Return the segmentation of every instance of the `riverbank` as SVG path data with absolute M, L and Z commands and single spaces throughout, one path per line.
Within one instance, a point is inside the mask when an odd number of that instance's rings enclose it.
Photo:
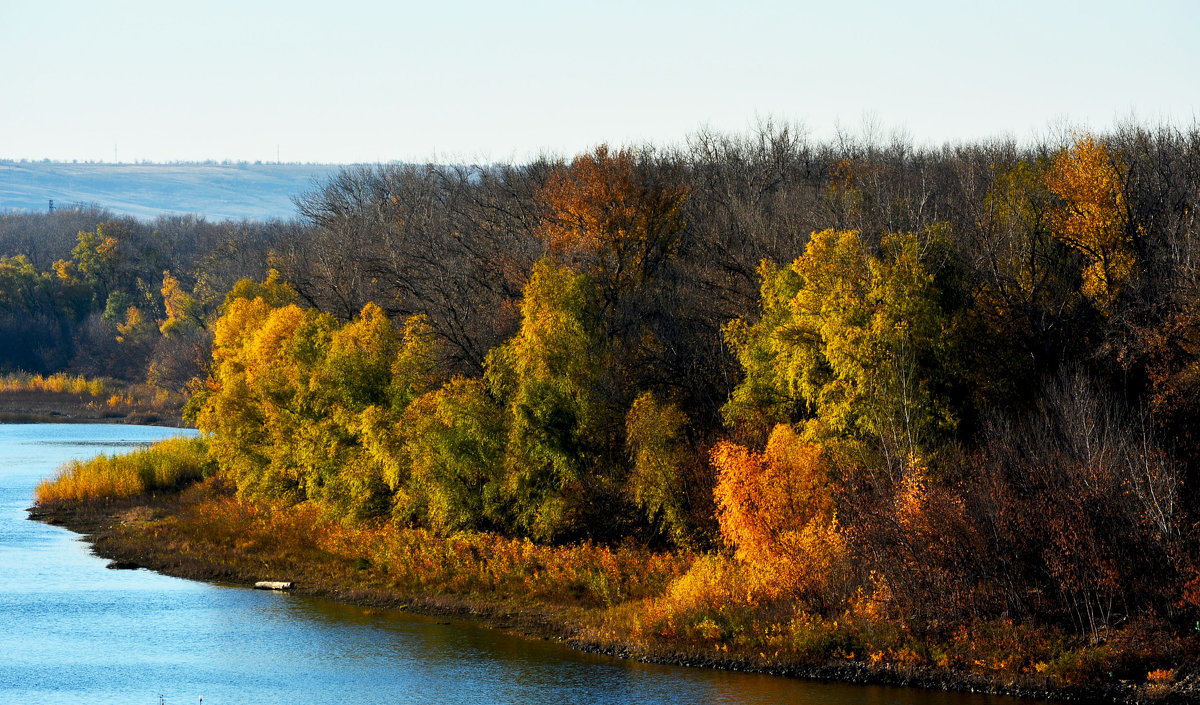
M 31 389 L 0 391 L 0 423 L 114 423 L 183 427 L 181 410 L 177 408 L 154 408 L 148 405 L 141 405 L 118 396 L 116 400 L 102 399 L 86 392 L 80 393 Z
M 792 677 L 1065 700 L 1122 703 L 1200 703 L 1200 677 L 1194 664 L 1177 667 L 1167 677 L 1139 682 L 1116 679 L 1083 685 L 1062 684 L 1038 674 L 990 675 L 868 657 L 865 653 L 843 653 L 816 663 L 677 637 L 646 641 L 615 627 L 614 613 L 662 593 L 666 582 L 686 571 L 690 561 L 682 557 L 592 546 L 557 550 L 572 555 L 564 560 L 552 549 L 480 535 L 449 540 L 419 535 L 420 545 L 410 543 L 412 530 L 346 528 L 321 521 L 313 511 L 264 512 L 236 501 L 221 483 L 209 480 L 186 490 L 80 504 L 61 503 L 32 509 L 30 517 L 86 534 L 95 551 L 115 568 L 143 567 L 182 578 L 248 586 L 259 580 L 291 580 L 299 593 L 365 606 L 405 609 L 416 613 L 469 620 L 527 636 L 560 641 L 581 650 L 652 662 L 758 672 Z M 390 549 L 407 558 L 386 565 L 378 557 Z
M 364 545 L 398 539 L 385 530 L 357 529 L 320 521 L 314 507 L 278 514 L 238 502 L 219 481 L 210 480 L 179 491 L 79 503 L 59 502 L 30 509 L 30 518 L 65 527 L 86 536 L 96 554 L 109 560 L 111 568 L 144 568 L 187 579 L 246 586 L 262 580 L 292 581 L 296 593 L 370 607 L 401 609 L 432 616 L 461 618 L 529 636 L 566 641 L 581 632 L 587 611 L 598 606 L 595 585 L 588 585 L 598 563 L 622 564 L 623 589 L 635 593 L 661 589 L 663 583 L 686 568 L 685 561 L 674 567 L 661 565 L 644 552 L 588 546 L 556 559 L 555 550 L 482 534 L 470 540 L 434 544 L 405 534 L 399 540 L 411 542 L 391 550 L 408 556 L 417 569 L 403 574 L 367 557 L 384 551 Z M 436 574 L 432 565 L 449 559 L 460 564 Z M 485 571 L 466 569 L 466 562 L 492 563 Z M 436 590 L 435 584 L 446 584 L 450 590 Z

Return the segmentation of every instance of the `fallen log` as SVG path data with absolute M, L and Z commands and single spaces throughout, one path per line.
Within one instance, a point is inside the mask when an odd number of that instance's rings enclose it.
M 255 589 L 274 590 L 291 590 L 294 586 L 292 581 L 257 581 L 254 586 Z

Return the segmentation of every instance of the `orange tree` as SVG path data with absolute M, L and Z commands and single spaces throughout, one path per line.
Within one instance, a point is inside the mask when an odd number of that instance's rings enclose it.
M 895 552 L 895 528 L 919 526 L 929 487 L 939 482 L 939 457 L 957 439 L 959 421 L 972 411 L 961 359 L 969 324 L 945 230 L 936 228 L 926 232 L 890 234 L 873 248 L 857 230 L 814 232 L 803 254 L 786 269 L 763 264 L 762 315 L 756 323 L 735 319 L 725 331 L 746 375 L 723 410 L 730 425 L 752 444 L 770 434 L 763 454 L 738 445 L 721 444 L 712 456 L 719 473 L 717 489 L 722 535 L 751 570 L 768 575 L 769 583 L 826 606 L 837 599 L 843 546 L 884 589 L 904 586 L 923 539 L 935 531 L 911 531 L 904 555 Z
M 601 290 L 602 305 L 614 305 L 623 291 L 646 284 L 678 250 L 684 233 L 682 211 L 687 192 L 685 188 L 664 178 L 661 170 L 648 163 L 650 155 L 624 149 L 613 152 L 603 145 L 556 170 L 539 195 L 548 212 L 540 232 L 552 253 L 588 271 Z
M 765 451 L 760 454 L 726 441 L 716 445 L 711 458 L 720 473 L 715 492 L 722 538 L 736 550 L 735 556 L 747 567 L 760 591 L 768 597 L 804 596 L 821 608 L 826 607 L 845 573 L 844 545 L 836 517 L 831 465 L 821 445 L 801 439 L 789 425 L 781 424 L 773 430 Z

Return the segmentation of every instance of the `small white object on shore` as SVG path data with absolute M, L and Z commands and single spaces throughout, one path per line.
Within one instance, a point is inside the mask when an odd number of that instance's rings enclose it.
M 294 586 L 291 581 L 260 581 L 255 583 L 254 589 L 275 590 L 291 590 Z

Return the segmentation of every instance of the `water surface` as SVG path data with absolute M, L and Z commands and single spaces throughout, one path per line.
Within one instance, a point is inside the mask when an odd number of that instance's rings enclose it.
M 45 425 L 0 425 L 0 703 L 69 703 L 141 705 L 164 703 L 244 704 L 439 703 L 586 703 L 782 703 L 896 705 L 1020 705 L 1020 700 L 913 690 L 824 684 L 764 676 L 650 665 L 576 652 L 555 643 L 514 637 L 479 627 L 277 593 L 212 585 L 168 577 L 145 570 L 108 570 L 78 536 L 64 529 L 26 520 L 26 510 L 37 482 L 66 460 L 128 449 L 181 431 L 170 429 L 113 425 Z

